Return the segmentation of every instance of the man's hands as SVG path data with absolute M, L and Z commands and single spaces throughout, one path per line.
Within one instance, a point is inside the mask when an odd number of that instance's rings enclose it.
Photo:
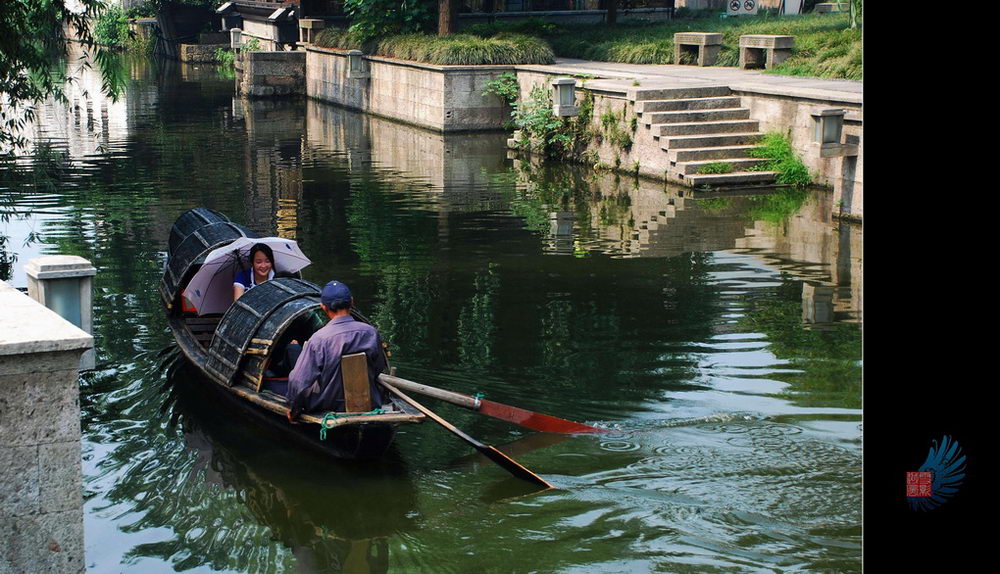
M 295 419 L 292 414 L 292 410 L 290 408 L 287 412 L 287 417 L 288 421 L 292 424 L 299 424 Z

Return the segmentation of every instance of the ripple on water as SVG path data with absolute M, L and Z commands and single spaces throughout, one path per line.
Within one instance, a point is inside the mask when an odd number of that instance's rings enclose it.
M 602 441 L 600 444 L 600 448 L 607 451 L 616 452 L 629 452 L 638 450 L 642 447 L 638 442 L 623 440 L 614 440 L 612 441 Z

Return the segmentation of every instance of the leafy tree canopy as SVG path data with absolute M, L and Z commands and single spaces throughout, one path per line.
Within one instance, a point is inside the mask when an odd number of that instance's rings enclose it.
M 10 154 L 14 144 L 24 143 L 19 131 L 34 119 L 33 106 L 48 97 L 65 98 L 63 89 L 66 83 L 74 79 L 61 67 L 54 66 L 53 62 L 66 53 L 66 36 L 71 36 L 82 44 L 98 63 L 111 57 L 110 53 L 97 48 L 87 22 L 105 9 L 105 0 L 11 0 L 4 3 L 0 15 L 0 151 Z M 100 66 L 104 75 L 103 90 L 114 98 L 120 91 L 120 81 L 110 72 L 111 66 Z

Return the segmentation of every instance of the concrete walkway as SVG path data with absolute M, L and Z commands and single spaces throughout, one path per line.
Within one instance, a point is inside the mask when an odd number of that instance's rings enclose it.
M 727 85 L 734 91 L 744 91 L 767 94 L 792 96 L 831 102 L 861 104 L 863 99 L 863 82 L 858 81 L 787 76 L 765 73 L 755 70 L 745 70 L 734 67 L 702 67 L 686 65 L 644 65 L 557 58 L 555 64 L 518 66 L 519 69 L 534 70 L 567 75 L 580 74 L 592 75 L 600 79 L 586 80 L 586 85 L 593 89 L 628 92 L 630 90 L 685 86 L 718 85 Z

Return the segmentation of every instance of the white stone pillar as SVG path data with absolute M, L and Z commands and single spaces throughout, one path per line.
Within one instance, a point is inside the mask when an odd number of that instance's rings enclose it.
M 31 259 L 24 268 L 28 281 L 28 296 L 52 310 L 75 326 L 92 335 L 93 331 L 92 308 L 92 278 L 96 273 L 96 268 L 87 260 L 78 256 L 54 255 Z M 92 370 L 95 365 L 95 352 L 92 347 L 81 358 L 80 370 Z

